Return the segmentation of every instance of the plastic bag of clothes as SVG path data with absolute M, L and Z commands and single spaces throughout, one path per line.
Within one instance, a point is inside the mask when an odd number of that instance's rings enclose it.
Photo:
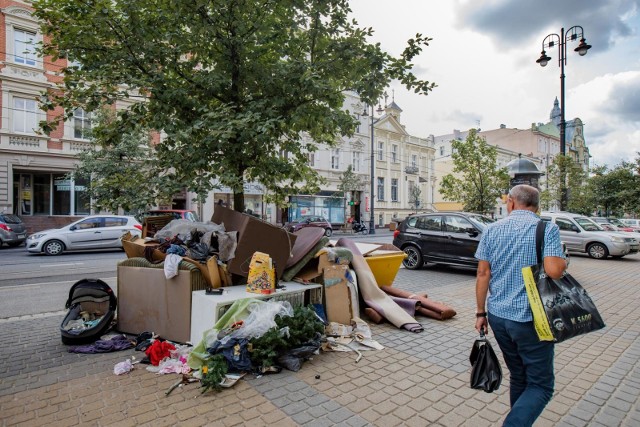
M 313 340 L 299 347 L 290 350 L 286 353 L 278 357 L 277 361 L 279 365 L 291 371 L 297 372 L 301 369 L 303 362 L 309 359 L 314 355 L 319 354 L 319 349 L 321 345 L 321 335 L 317 333 Z

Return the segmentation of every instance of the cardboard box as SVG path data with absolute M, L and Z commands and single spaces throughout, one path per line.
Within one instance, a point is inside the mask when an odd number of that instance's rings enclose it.
M 251 216 L 220 206 L 216 206 L 211 221 L 217 224 L 224 224 L 225 231 L 238 231 L 238 242 L 234 258 L 228 262 L 228 271 L 247 278 L 251 259 L 256 250 L 270 255 L 275 263 L 277 279 L 282 276 L 293 245 L 297 236 L 281 228 Z
M 145 331 L 152 331 L 158 334 L 163 338 L 181 343 L 189 341 L 191 330 L 191 305 L 192 291 L 205 289 L 206 285 L 198 269 L 186 270 L 180 270 L 177 276 L 171 279 L 166 279 L 163 268 L 153 268 L 124 265 L 117 266 L 117 284 L 118 306 L 117 312 L 118 330 L 125 333 L 137 335 Z M 122 263 L 136 262 L 132 259 Z

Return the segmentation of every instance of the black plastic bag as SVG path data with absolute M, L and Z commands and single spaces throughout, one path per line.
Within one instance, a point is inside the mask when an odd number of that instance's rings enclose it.
M 534 325 L 540 341 L 548 341 L 561 342 L 573 337 L 593 331 L 604 328 L 605 324 L 594 303 L 586 291 L 570 274 L 566 273 L 559 279 L 549 278 L 544 271 L 542 256 L 542 248 L 544 244 L 544 235 L 545 223 L 541 220 L 536 229 L 536 248 L 538 265 L 523 268 L 523 276 L 528 297 L 534 319 Z
M 470 362 L 472 366 L 470 382 L 471 388 L 483 390 L 488 393 L 498 390 L 502 380 L 502 372 L 500 364 L 496 355 L 492 347 L 485 337 L 484 332 L 481 331 L 480 338 L 475 340 L 470 355 Z

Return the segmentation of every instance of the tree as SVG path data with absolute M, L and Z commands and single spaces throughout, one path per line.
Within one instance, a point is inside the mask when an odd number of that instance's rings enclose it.
M 541 204 L 544 209 L 549 209 L 553 206 L 561 206 L 563 186 L 563 169 L 566 176 L 568 205 L 564 208 L 571 212 L 589 214 L 592 209 L 591 195 L 585 186 L 587 178 L 587 173 L 569 156 L 558 154 L 553 159 L 552 163 L 548 166 L 546 174 L 546 188 L 541 194 Z
M 408 195 L 410 207 L 416 211 L 416 214 L 421 204 L 421 192 L 420 188 L 416 185 L 414 185 L 409 187 L 409 193 Z
M 492 212 L 496 204 L 496 199 L 502 195 L 509 187 L 509 177 L 506 168 L 497 168 L 497 149 L 487 143 L 485 138 L 478 135 L 477 130 L 471 129 L 465 141 L 453 140 L 452 145 L 453 173 L 444 176 L 440 185 L 440 193 L 448 200 L 462 203 L 466 211 L 483 213 Z
M 108 109 L 102 109 L 95 114 L 90 135 L 92 143 L 91 148 L 78 154 L 79 163 L 71 175 L 83 178 L 90 184 L 85 188 L 95 209 L 117 212 L 120 207 L 126 212 L 140 212 L 156 204 L 158 200 L 168 199 L 179 190 L 179 185 L 169 179 L 162 169 L 158 168 L 154 160 L 149 131 L 139 126 L 131 129 L 127 134 L 114 134 L 109 131 L 111 123 L 115 118 L 115 111 Z
M 307 163 L 307 153 L 316 151 L 320 144 L 335 145 L 341 136 L 354 133 L 356 121 L 343 107 L 344 91 L 355 91 L 368 104 L 378 98 L 391 80 L 397 80 L 416 93 L 427 94 L 436 85 L 417 78 L 411 71 L 411 61 L 431 39 L 418 34 L 409 41 L 405 50 L 396 58 L 383 51 L 379 45 L 366 42 L 374 30 L 360 27 L 349 18 L 348 0 L 196 0 L 189 2 L 169 0 L 38 0 L 34 2 L 35 14 L 42 22 L 43 43 L 39 51 L 51 62 L 63 57 L 82 65 L 63 68 L 64 77 L 59 88 L 49 91 L 43 102 L 44 109 L 62 108 L 67 119 L 78 106 L 88 111 L 124 100 L 145 101 L 119 111 L 112 125 L 113 131 L 125 134 L 137 125 L 162 131 L 165 136 L 156 148 L 157 161 L 168 169 L 174 181 L 199 194 L 206 194 L 218 183 L 234 189 L 234 209 L 244 211 L 243 182 L 258 181 L 266 187 L 272 200 L 280 205 L 286 195 L 318 190 L 318 176 Z M 48 132 L 54 125 L 50 123 L 42 128 Z
M 635 167 L 632 163 L 623 161 L 610 170 L 607 166 L 597 166 L 593 168 L 591 177 L 589 180 L 588 188 L 589 192 L 592 196 L 592 208 L 591 212 L 596 211 L 601 216 L 621 216 L 625 213 L 629 213 L 636 212 L 638 208 L 638 185 L 640 181 L 637 174 L 634 174 Z

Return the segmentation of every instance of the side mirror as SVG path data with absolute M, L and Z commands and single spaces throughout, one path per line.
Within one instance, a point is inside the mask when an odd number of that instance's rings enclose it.
M 577 226 L 573 225 L 572 226 L 572 231 L 577 232 L 575 233 L 580 233 L 580 230 Z
M 311 220 L 310 219 L 306 219 L 305 223 L 308 224 L 312 223 L 311 222 Z
M 479 231 L 473 227 L 470 227 L 466 229 L 466 232 L 472 237 L 476 237 L 479 233 Z
M 74 231 L 78 228 L 76 227 L 78 226 L 74 225 L 70 227 L 70 231 Z

